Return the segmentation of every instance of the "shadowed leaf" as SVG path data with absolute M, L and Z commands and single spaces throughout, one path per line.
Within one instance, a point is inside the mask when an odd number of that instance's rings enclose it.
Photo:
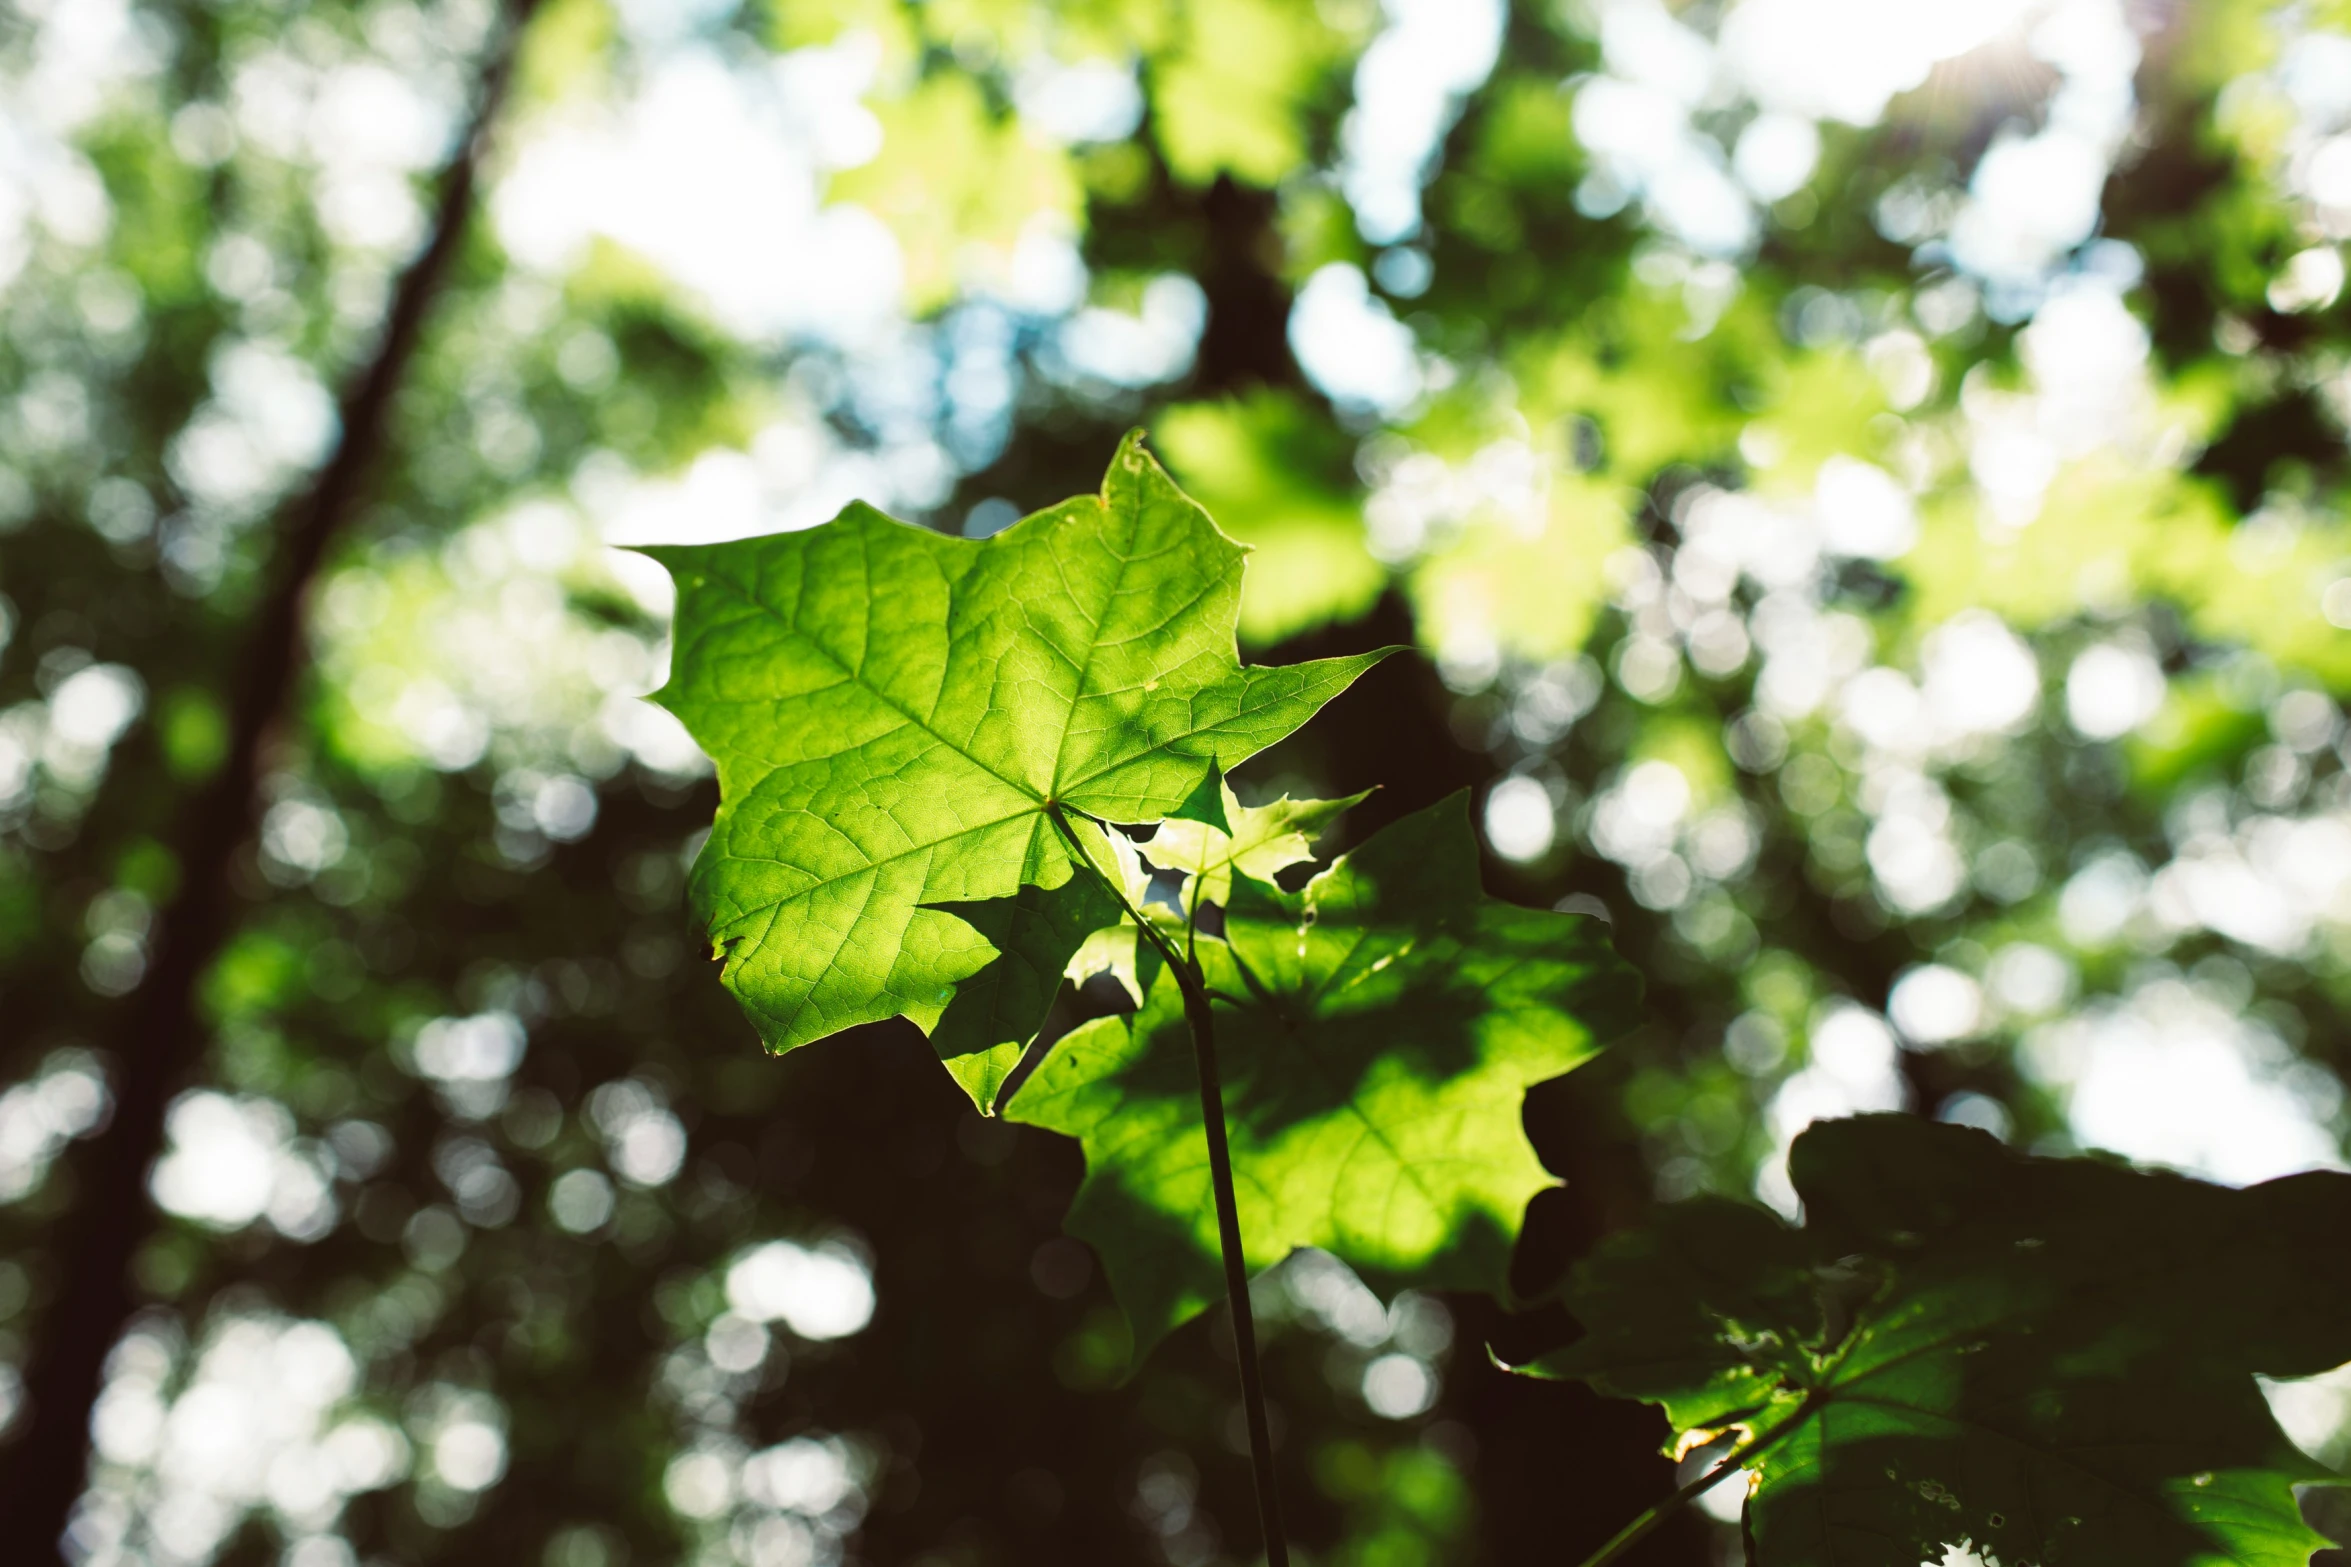
M 1535 1369 L 1663 1406 L 1683 1447 L 1729 1431 L 1773 1438 L 1752 1458 L 1748 1528 L 1760 1567 L 1914 1567 L 1964 1543 L 1984 1560 L 2058 1567 L 2302 1567 L 2325 1541 L 2303 1523 L 2291 1487 L 2335 1477 L 2290 1446 L 2273 1421 L 2253 1374 L 2311 1375 L 2351 1358 L 2350 1175 L 2311 1172 L 2240 1191 L 2092 1160 L 2023 1158 L 1979 1131 L 1890 1115 L 1820 1123 L 1796 1141 L 1790 1167 L 1810 1222 L 1793 1230 L 1759 1208 L 1708 1197 L 1667 1210 L 1654 1226 L 1618 1237 L 1573 1275 L 1566 1298 L 1588 1334 Z
M 1035 1037 L 1074 956 L 1092 934 L 1122 920 L 1119 902 L 1096 878 L 1073 876 L 1056 889 L 1025 886 L 1009 898 L 934 906 L 963 920 L 987 939 L 1000 956 L 976 975 L 960 984 L 930 1036 L 932 1045 L 984 1115 L 991 1112 L 997 1092 Z
M 1243 1234 L 1251 1268 L 1268 1267 L 1301 1245 L 1325 1248 L 1383 1286 L 1501 1290 L 1509 1243 L 1528 1199 L 1550 1182 L 1520 1126 L 1526 1088 L 1577 1066 L 1629 1021 L 1637 985 L 1590 919 L 1510 906 L 1482 894 L 1464 795 L 1391 825 L 1294 895 L 1237 879 L 1222 941 L 1202 940 L 1199 951 L 1211 991 Z M 1134 1328 L 1138 1356 L 1220 1293 L 1216 1229 L 1192 1056 L 1174 976 L 1162 974 L 1136 1016 L 1095 1020 L 1070 1034 L 1005 1108 L 1006 1117 L 1080 1137 L 1089 1168 L 1064 1227 L 1093 1245 Z
M 1229 794 L 1220 769 L 1212 767 L 1199 786 L 1185 801 L 1169 814 L 1170 820 L 1180 820 L 1224 833 L 1231 833 L 1232 827 L 1227 813 L 1226 802 Z

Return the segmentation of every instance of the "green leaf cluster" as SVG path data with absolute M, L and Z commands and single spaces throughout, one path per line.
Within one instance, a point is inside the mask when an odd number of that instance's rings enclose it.
M 1749 1205 L 1708 1197 L 1669 1209 L 1654 1226 L 1617 1237 L 1574 1274 L 1565 1297 L 1586 1335 L 1536 1368 L 1664 1408 L 1680 1452 L 1735 1435 L 1753 1488 L 1745 1522 L 1754 1563 L 1913 1567 L 1959 1546 L 2001 1563 L 2299 1566 L 2327 1542 L 2301 1520 L 2293 1486 L 2339 1479 L 2292 1448 L 2273 1421 L 2253 1374 L 2310 1375 L 2351 1358 L 2350 1176 L 2316 1171 L 2240 1191 L 2100 1161 L 2019 1156 L 1979 1131 L 1890 1115 L 1817 1124 L 1793 1144 L 1790 1173 L 1807 1215 L 1801 1230 Z
M 681 588 L 676 672 L 662 695 L 718 763 L 723 802 L 693 885 L 732 987 L 778 1051 L 891 1015 L 912 1018 L 980 1109 L 1077 1139 L 1087 1168 L 1064 1227 L 1096 1250 L 1140 1357 L 1215 1299 L 1224 1284 L 1205 1062 L 1221 1060 L 1221 1114 L 1245 1271 L 1320 1247 L 1376 1285 L 1505 1292 L 1518 1219 L 1550 1178 L 1521 1130 L 1526 1090 L 1576 1067 L 1633 1022 L 1639 986 L 1590 919 L 1512 906 L 1484 894 L 1465 793 L 1400 819 L 1295 888 L 1316 836 L 1363 797 L 1244 804 L 1225 771 L 1294 729 L 1383 655 L 1245 668 L 1234 650 L 1243 554 L 1129 436 L 1101 489 L 976 543 L 900 525 L 862 506 L 807 532 L 657 553 Z M 1810 1222 L 1795 1230 L 1754 1206 L 1702 1198 L 1616 1239 L 1576 1272 L 1566 1296 L 1586 1335 L 1536 1368 L 1665 1408 L 1680 1452 L 1730 1438 L 1754 1485 L 1746 1531 L 1757 1563 L 1903 1567 L 1959 1549 L 2008 1563 L 2288 1564 L 2323 1542 L 2298 1515 L 2292 1487 L 2329 1477 L 2278 1433 L 2252 1375 L 2309 1375 L 2351 1357 L 2350 1175 L 2310 1174 L 2241 1193 L 2093 1161 L 2021 1158 L 1984 1134 L 1894 1116 L 1822 1124 L 1797 1140 L 1790 1169 Z M 1108 967 L 1137 1004 L 1036 1046 L 1064 982 Z
M 1387 570 L 1366 548 L 1358 482 L 1353 471 L 1353 442 L 1297 396 L 1261 389 L 1240 400 L 1172 406 L 1157 419 L 1153 436 L 1187 486 L 1215 514 L 1221 528 L 1257 552 L 1244 585 L 1239 631 L 1250 643 L 1267 644 L 1367 612 L 1387 584 Z
M 1007 1117 L 1077 1137 L 1089 1164 L 1067 1228 L 1096 1247 L 1142 1352 L 1216 1296 L 1220 1254 L 1185 987 L 1197 986 L 1224 1060 L 1225 1105 L 1248 1266 L 1270 1266 L 1299 1246 L 1323 1247 L 1385 1284 L 1501 1290 L 1518 1218 L 1549 1180 L 1519 1124 L 1527 1087 L 1576 1067 L 1630 1020 L 1637 985 L 1588 918 L 1517 908 L 1484 896 L 1465 794 L 1403 818 L 1293 892 L 1276 878 L 1311 859 L 1311 839 L 1361 798 L 1242 804 L 1224 770 L 1287 733 L 1383 655 L 1245 669 L 1233 649 L 1242 555 L 1129 436 L 1099 494 L 1047 510 L 982 543 L 912 529 L 858 505 L 822 528 L 729 544 L 655 550 L 681 590 L 674 674 L 661 696 L 717 762 L 723 800 L 692 884 L 731 987 L 777 1051 L 892 1015 L 915 1020 L 983 1112 L 998 1104 L 1068 975 L 1113 967 L 1141 1009 L 1077 1027 L 1008 1095 Z M 1147 844 L 1103 824 L 1157 823 Z M 1173 904 L 1157 895 L 1154 871 L 1179 881 Z

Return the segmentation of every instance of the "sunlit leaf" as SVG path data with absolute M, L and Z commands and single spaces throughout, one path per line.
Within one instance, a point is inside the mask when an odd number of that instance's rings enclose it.
M 1096 822 L 1080 818 L 1070 824 L 1084 854 L 1128 909 L 1157 924 L 1165 934 L 1180 936 L 1185 924 L 1177 911 L 1153 899 L 1153 874 L 1133 839 L 1118 831 L 1105 831 Z M 1141 1005 L 1159 968 L 1158 948 L 1141 937 L 1134 922 L 1122 913 L 1116 922 L 1094 931 L 1069 960 L 1064 977 L 1080 983 L 1105 971 L 1114 977 L 1136 1007 Z
M 1274 185 L 1302 164 L 1307 152 L 1304 116 L 1317 90 L 1360 41 L 1361 26 L 1335 27 L 1343 7 L 1302 5 L 1285 0 L 1194 0 L 1183 8 L 1184 22 L 1175 46 L 1153 60 L 1149 77 L 1158 136 L 1170 169 L 1187 184 L 1207 184 L 1221 172 L 1260 186 Z
M 1920 543 L 1899 565 L 1916 590 L 1910 612 L 1916 624 L 1929 627 L 1970 606 L 1990 608 L 2023 630 L 2152 598 L 2176 605 L 2189 630 L 2212 643 L 2252 647 L 2281 667 L 2307 670 L 2337 690 L 2351 689 L 2351 640 L 2325 618 L 2321 601 L 2351 546 L 2351 532 L 2333 515 L 2298 516 L 2290 504 L 2240 521 L 2212 484 L 2170 471 L 2132 468 L 2101 455 L 2070 466 L 2055 478 L 2042 509 L 2063 526 L 1985 530 L 1978 499 L 1965 497 L 1927 511 Z
M 1221 785 L 1227 831 L 1198 821 L 1166 820 L 1141 852 L 1158 869 L 1181 872 L 1188 879 L 1182 900 L 1187 909 L 1205 903 L 1221 906 L 1229 903 L 1235 870 L 1271 885 L 1280 871 L 1312 859 L 1311 839 L 1371 792 L 1367 790 L 1340 800 L 1294 800 L 1286 795 L 1261 807 L 1243 807 L 1229 788 Z
M 1690 307 L 1682 294 L 1635 285 L 1554 337 L 1530 339 L 1514 355 L 1525 417 L 1539 430 L 1560 419 L 1588 419 L 1598 430 L 1600 472 L 1621 483 L 1643 484 L 1669 461 L 1704 462 L 1730 455 L 1754 414 L 1727 395 L 1728 389 L 1784 352 L 1768 319 L 1758 322 L 1753 304 L 1736 301 L 1709 332 L 1694 332 Z
M 1479 649 L 1531 659 L 1553 658 L 1577 651 L 1588 638 L 1608 592 L 1602 563 L 1632 538 L 1625 492 L 1580 476 L 1560 476 L 1547 496 L 1529 497 L 1530 511 L 1516 516 L 1488 509 L 1421 561 L 1409 581 L 1422 643 L 1442 657 L 1474 656 Z
M 608 88 L 610 57 L 616 31 L 613 10 L 600 0 L 558 0 L 540 8 L 525 39 L 516 68 L 518 98 L 536 108 L 586 96 Z
M 860 504 L 818 529 L 714 545 L 652 549 L 680 586 L 673 678 L 660 694 L 718 765 L 722 804 L 692 880 L 696 905 L 726 963 L 725 976 L 773 1049 L 787 1050 L 854 1024 L 904 1014 L 927 1026 L 993 951 L 967 923 L 927 905 L 1008 897 L 1024 884 L 1055 889 L 1072 873 L 1048 806 L 1116 821 L 1155 821 L 1191 796 L 1212 766 L 1229 767 L 1290 732 L 1382 655 L 1243 669 L 1232 643 L 1242 556 L 1130 436 L 1114 460 L 1102 494 L 1069 500 L 982 542 L 911 528 Z
M 788 51 L 860 37 L 872 40 L 886 71 L 910 70 L 920 55 L 923 8 L 900 0 L 792 0 L 788 3 L 769 3 L 764 7 L 766 40 L 777 49 Z
M 924 313 L 951 299 L 973 254 L 995 255 L 1005 266 L 1024 229 L 1041 217 L 1065 230 L 1076 227 L 1081 210 L 1081 189 L 1065 151 L 1030 137 L 1017 122 L 992 115 L 975 79 L 953 72 L 929 78 L 905 97 L 878 105 L 885 138 L 875 159 L 835 176 L 829 191 L 833 199 L 858 203 L 876 214 L 897 235 L 906 266 L 906 302 L 911 313 Z

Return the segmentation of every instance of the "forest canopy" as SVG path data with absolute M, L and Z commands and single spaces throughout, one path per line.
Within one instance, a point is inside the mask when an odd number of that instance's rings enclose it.
M 2276 1344 L 2167 1366 L 2267 1466 L 2259 1528 L 2280 1552 L 2350 1537 L 2351 1377 L 2310 1347 L 2339 1260 L 2304 1171 L 2344 1169 L 2351 1002 L 2351 304 L 2351 10 L 2336 0 L 926 0 L 20 0 L 0 17 L 0 1511 L 80 1563 L 785 1567 L 1255 1561 L 1246 1428 L 1205 1218 L 1186 1266 L 1102 1217 L 1183 1159 L 1098 1136 L 1108 1083 L 1190 1141 L 1189 1078 L 1153 1074 L 1185 1001 L 1117 917 L 1157 903 L 1271 973 L 1382 875 L 1420 900 L 1395 983 L 1526 1047 L 1482 1058 L 1462 1266 L 1411 1285 L 1433 1242 L 1258 1201 L 1250 1286 L 1293 1549 L 1330 1567 L 1577 1561 L 1726 1455 L 1710 1424 L 1748 1392 L 1801 1444 L 1835 1399 L 1626 1371 L 1651 1334 L 1706 1364 L 1749 1316 L 1797 1347 L 1851 1281 L 1940 1301 L 1915 1217 L 1830 1195 L 1901 1124 L 2008 1194 L 1949 1253 L 1998 1261 L 1983 1311 L 2056 1309 L 2012 1214 L 2044 1207 L 2086 1257 L 2166 1234 L 2167 1301 L 2096 1296 L 2167 1344 L 2255 1319 Z M 1024 711 L 1037 778 L 907 773 L 945 843 L 1000 783 L 1022 850 L 867 907 L 812 969 L 703 916 L 766 896 L 715 702 L 748 652 L 672 638 L 731 564 L 809 557 L 837 622 L 919 631 L 935 561 L 985 558 L 1017 599 L 1060 557 L 1020 553 L 1140 453 L 1208 519 L 1182 536 L 1218 613 L 1136 653 L 1227 728 Z M 1802 1486 L 1714 1488 L 1625 1559 L 1775 1562 Z M 1164 822 L 1092 887 L 1054 855 L 1058 809 Z M 1355 1023 L 1301 959 L 1284 1016 L 1342 1042 Z M 1023 919 L 1050 964 L 959 991 Z M 1983 1361 L 2043 1391 L 2081 1368 L 2008 1346 Z M 1581 1033 L 1544 1035 L 1512 1009 L 1572 995 Z M 1012 636 L 966 648 L 966 674 L 1036 655 Z M 1958 1408 L 1922 1374 L 1898 1390 L 1926 1420 Z M 1701 1274 L 1752 1253 L 1751 1295 Z

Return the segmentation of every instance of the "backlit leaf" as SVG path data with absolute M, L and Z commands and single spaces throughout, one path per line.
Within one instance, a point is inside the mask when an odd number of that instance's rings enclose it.
M 1187 909 L 1203 902 L 1223 906 L 1229 901 L 1234 870 L 1271 885 L 1279 871 L 1312 859 L 1311 840 L 1350 807 L 1368 797 L 1369 790 L 1338 800 L 1294 800 L 1286 795 L 1262 807 L 1242 807 L 1228 787 L 1222 787 L 1225 830 L 1200 822 L 1172 818 L 1162 823 L 1150 842 L 1142 846 L 1142 856 L 1159 869 L 1182 872 L 1187 878 L 1183 901 Z
M 1345 17 L 1338 8 L 1296 4 L 1293 0 L 1193 0 L 1184 7 L 1179 39 L 1152 62 L 1149 77 L 1159 141 L 1170 170 L 1187 185 L 1207 185 L 1221 172 L 1255 185 L 1272 186 L 1291 174 L 1307 156 L 1305 117 L 1316 95 L 1330 86 L 1362 37 L 1361 18 Z
M 829 193 L 833 199 L 862 204 L 894 232 L 906 262 L 906 303 L 911 312 L 921 314 L 947 303 L 974 264 L 1006 272 L 1021 233 L 1040 218 L 1075 228 L 1082 204 L 1079 184 L 1065 151 L 1032 138 L 1016 121 L 993 114 L 973 77 L 944 73 L 925 80 L 904 97 L 878 105 L 884 134 L 881 152 L 870 161 L 835 175 Z
M 1056 889 L 1073 873 L 1047 806 L 1115 821 L 1152 822 L 1182 804 L 1214 766 L 1228 768 L 1290 732 L 1385 653 L 1281 667 L 1241 667 L 1233 634 L 1243 556 L 1129 436 L 1099 494 L 1053 506 L 982 542 L 901 525 L 860 503 L 819 528 L 727 543 L 650 549 L 678 581 L 679 603 L 672 679 L 659 695 L 717 763 L 722 804 L 693 876 L 693 896 L 734 989 L 773 1050 L 786 1050 L 855 1024 L 904 1014 L 927 1028 L 994 951 L 966 922 L 928 905 L 1009 897 L 1023 884 Z

